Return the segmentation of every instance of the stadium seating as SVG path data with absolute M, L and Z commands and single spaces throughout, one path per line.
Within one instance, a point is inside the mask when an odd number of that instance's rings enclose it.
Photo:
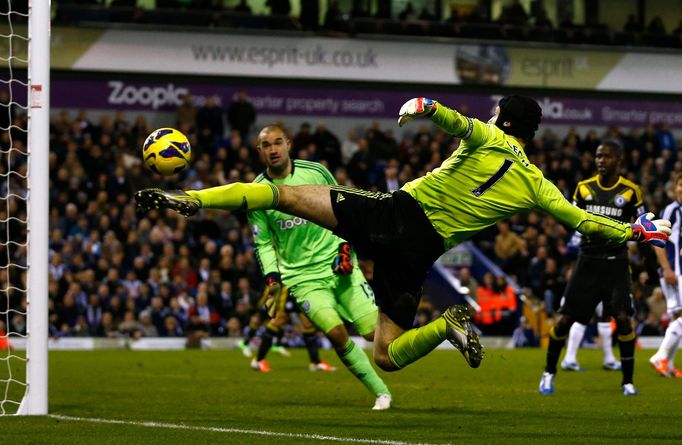
M 317 31 L 323 34 L 330 31 L 347 34 L 376 34 L 476 38 L 476 39 L 551 42 L 566 44 L 622 45 L 632 45 L 658 47 L 680 47 L 679 30 L 674 31 L 672 35 L 659 32 L 613 32 L 604 25 L 580 26 L 569 24 L 555 29 L 551 26 L 515 25 L 494 22 L 468 21 L 464 19 L 454 22 L 419 20 L 404 20 L 368 17 L 346 19 L 341 16 L 326 28 L 322 27 Z M 100 22 L 113 23 L 138 23 L 195 27 L 216 26 L 231 29 L 258 29 L 299 30 L 298 17 L 283 17 L 244 13 L 222 8 L 182 7 L 167 5 L 163 8 L 145 9 L 122 6 L 109 7 L 66 2 L 59 2 L 54 24 L 70 24 Z

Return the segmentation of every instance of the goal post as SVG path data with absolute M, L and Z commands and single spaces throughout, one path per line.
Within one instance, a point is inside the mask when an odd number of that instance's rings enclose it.
M 27 304 L 26 392 L 17 413 L 21 415 L 44 415 L 48 413 L 48 286 L 49 156 L 50 28 L 50 0 L 29 0 L 28 35 L 28 171 L 27 235 L 28 245 L 28 266 L 26 282 Z

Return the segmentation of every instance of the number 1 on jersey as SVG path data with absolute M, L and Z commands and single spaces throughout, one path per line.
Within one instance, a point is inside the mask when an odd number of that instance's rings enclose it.
M 485 182 L 475 189 L 471 191 L 475 197 L 479 197 L 482 195 L 500 180 L 509 170 L 513 164 L 513 160 L 505 159 L 499 169 L 489 178 Z

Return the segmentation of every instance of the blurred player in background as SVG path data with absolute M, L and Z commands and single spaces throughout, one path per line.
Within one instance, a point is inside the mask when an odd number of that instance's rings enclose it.
M 566 354 L 561 364 L 562 369 L 572 371 L 583 371 L 577 360 L 577 353 L 584 336 L 587 322 L 584 317 L 596 316 L 598 332 L 604 354 L 603 368 L 607 370 L 621 370 L 622 366 L 614 357 L 612 345 L 612 332 L 610 320 L 618 306 L 612 298 L 621 299 L 626 310 L 631 306 L 630 288 L 631 284 L 629 265 L 621 263 L 612 276 L 593 276 L 591 262 L 596 261 L 605 264 L 627 260 L 627 249 L 624 245 L 593 238 L 583 238 L 577 231 L 572 242 L 580 244 L 579 261 L 581 268 L 575 267 L 562 306 L 566 304 L 581 308 L 581 317 L 576 316 L 576 320 L 571 327 L 566 347 Z M 595 160 L 598 174 L 577 184 L 573 197 L 574 204 L 589 211 L 611 217 L 629 223 L 645 211 L 641 190 L 637 185 L 618 174 L 623 158 L 623 148 L 618 141 L 606 141 L 597 148 Z M 587 308 L 592 308 L 597 301 L 596 311 L 588 314 Z M 604 281 L 604 287 L 594 286 L 597 281 Z M 567 303 L 568 298 L 576 301 Z
M 261 338 L 256 357 L 251 361 L 251 367 L 263 373 L 270 372 L 271 368 L 266 359 L 267 354 L 272 350 L 286 357 L 291 355 L 282 343 L 282 338 L 288 325 L 292 320 L 292 315 L 297 319 L 309 357 L 309 370 L 329 372 L 336 371 L 336 367 L 332 366 L 320 359 L 317 330 L 310 320 L 303 314 L 299 312 L 294 315 L 297 307 L 294 302 L 289 301 L 289 293 L 286 287 L 282 285 L 279 297 L 273 297 L 271 294 L 275 289 L 269 285 L 257 305 L 257 312 L 253 314 L 246 337 L 238 345 L 245 357 L 251 358 L 253 354 L 248 345 L 255 336 Z M 278 305 L 278 311 L 271 320 L 265 313 L 265 301 L 270 298 L 280 298 L 285 300 Z
M 580 251 L 559 310 L 560 315 L 550 335 L 550 342 L 546 357 L 546 365 L 539 389 L 542 394 L 551 394 L 554 390 L 553 382 L 558 359 L 567 337 L 560 334 L 570 327 L 569 342 L 571 348 L 561 367 L 575 370 L 580 369 L 575 358 L 575 353 L 583 337 L 586 325 L 594 315 L 598 304 L 602 304 L 601 322 L 615 317 L 621 357 L 622 388 L 624 395 L 637 395 L 633 383 L 635 334 L 632 324 L 633 307 L 631 293 L 631 276 L 627 251 L 625 244 L 594 237 L 583 237 L 580 244 Z M 628 223 L 645 211 L 640 187 L 618 174 L 623 157 L 623 148 L 617 141 L 607 141 L 598 146 L 595 159 L 598 175 L 578 183 L 573 197 L 575 205 L 588 211 Z M 604 347 L 604 368 L 617 369 L 611 346 L 611 334 L 610 325 L 607 321 L 599 327 L 607 341 L 608 348 Z
M 470 367 L 478 367 L 483 357 L 483 351 L 477 335 L 470 323 L 467 308 L 463 306 L 452 306 L 442 316 L 423 327 L 413 328 L 423 282 L 430 267 L 444 252 L 500 220 L 520 211 L 535 208 L 545 210 L 567 225 L 587 235 L 600 236 L 622 243 L 630 240 L 664 243 L 669 233 L 669 221 L 652 221 L 643 216 L 633 225 L 591 213 L 572 205 L 551 182 L 545 179 L 539 169 L 528 161 L 524 148 L 533 138 L 541 119 L 541 108 L 532 98 L 513 95 L 501 99 L 493 117 L 487 123 L 467 117 L 433 100 L 421 97 L 409 100 L 400 109 L 398 122 L 400 126 L 417 117 L 427 117 L 439 127 L 462 140 L 458 149 L 435 170 L 407 184 L 392 194 L 364 191 L 346 187 L 323 185 L 286 186 L 282 185 L 236 183 L 203 190 L 165 192 L 159 189 L 142 190 L 136 193 L 137 211 L 142 214 L 154 208 L 170 208 L 187 216 L 195 214 L 201 207 L 245 210 L 274 209 L 315 222 L 349 241 L 374 261 L 374 289 L 381 309 L 374 342 L 374 360 L 384 370 L 399 370 L 427 354 L 445 340 L 450 341 L 463 355 Z M 569 323 L 560 335 L 568 335 Z
M 254 210 L 248 214 L 256 246 L 256 252 L 270 295 L 266 302 L 270 316 L 275 316 L 283 305 L 281 285 L 285 284 L 302 310 L 319 329 L 328 337 L 342 361 L 376 398 L 373 410 L 389 409 L 392 395 L 372 366 L 365 352 L 351 340 L 343 320 L 352 322 L 359 334 L 371 341 L 374 337 L 377 313 L 373 292 L 359 268 L 353 266 L 355 256 L 349 244 L 327 230 L 299 217 L 294 217 L 276 210 Z M 276 126 L 266 126 L 258 135 L 258 148 L 267 169 L 255 179 L 255 184 L 268 184 L 271 188 L 276 184 L 336 184 L 332 175 L 322 164 L 290 159 L 291 142 L 282 129 Z
M 674 366 L 674 357 L 682 337 L 682 287 L 682 258 L 681 254 L 682 240 L 682 173 L 676 177 L 674 190 L 675 200 L 664 209 L 662 216 L 672 222 L 672 232 L 669 243 L 663 248 L 656 248 L 655 252 L 660 266 L 660 284 L 666 298 L 667 312 L 671 317 L 662 342 L 657 352 L 650 358 L 650 362 L 656 371 L 663 376 L 667 377 L 682 378 L 682 372 Z

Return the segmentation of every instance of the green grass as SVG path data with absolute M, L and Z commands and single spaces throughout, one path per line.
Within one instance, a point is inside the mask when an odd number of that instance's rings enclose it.
M 373 398 L 344 369 L 328 374 L 308 372 L 305 354 L 299 350 L 290 358 L 271 356 L 272 374 L 255 373 L 238 351 L 135 352 L 131 351 L 50 352 L 50 412 L 56 415 L 235 429 L 421 443 L 562 444 L 660 442 L 671 443 L 680 439 L 677 410 L 682 404 L 682 381 L 660 378 L 647 366 L 648 351 L 638 351 L 635 380 L 641 396 L 627 398 L 620 393 L 620 373 L 602 371 L 600 351 L 580 351 L 580 359 L 588 372 L 558 374 L 554 396 L 541 396 L 536 391 L 545 356 L 542 350 L 491 350 L 479 369 L 469 369 L 455 351 L 437 351 L 401 372 L 383 375 L 394 395 L 394 409 L 387 412 L 371 412 Z M 211 444 L 215 443 L 246 444 L 321 444 L 319 439 L 248 434 L 235 432 L 161 428 L 148 426 L 92 423 L 45 417 L 0 417 L 2 444 Z M 339 360 L 327 350 L 323 357 L 341 368 Z

